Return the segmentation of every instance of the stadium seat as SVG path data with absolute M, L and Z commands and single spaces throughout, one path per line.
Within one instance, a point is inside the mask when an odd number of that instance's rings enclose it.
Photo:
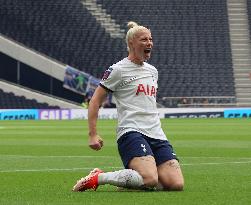
M 149 62 L 158 68 L 160 74 L 159 79 L 158 100 L 165 96 L 176 97 L 186 96 L 190 97 L 211 95 L 216 96 L 234 96 L 233 72 L 230 45 L 226 0 L 168 0 L 136 0 L 97 0 L 98 4 L 119 24 L 121 29 L 125 29 L 128 21 L 133 20 L 150 28 L 153 36 L 154 46 L 152 57 Z M 97 21 L 93 15 L 83 6 L 79 0 L 43 0 L 36 1 L 28 0 L 10 1 L 1 0 L 0 15 L 1 20 L 0 29 L 1 33 L 53 58 L 98 77 L 102 76 L 102 72 L 109 66 L 127 55 L 124 39 L 113 39 Z
M 1 89 L 0 90 L 0 108 L 3 109 L 58 109 L 61 107 L 55 106 L 51 106 L 46 103 L 40 103 L 34 99 L 28 99 L 23 96 L 16 96 L 14 93 L 10 92 L 6 92 Z

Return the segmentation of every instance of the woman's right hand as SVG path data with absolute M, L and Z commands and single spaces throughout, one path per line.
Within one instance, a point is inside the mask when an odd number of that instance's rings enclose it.
M 89 147 L 94 150 L 98 151 L 99 150 L 103 147 L 103 139 L 98 135 L 94 135 L 96 136 L 90 136 L 89 139 Z

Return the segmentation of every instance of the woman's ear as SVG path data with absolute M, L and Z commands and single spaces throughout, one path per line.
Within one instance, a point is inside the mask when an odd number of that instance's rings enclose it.
M 131 39 L 127 41 L 129 42 L 128 43 L 130 50 L 133 48 L 133 40 Z

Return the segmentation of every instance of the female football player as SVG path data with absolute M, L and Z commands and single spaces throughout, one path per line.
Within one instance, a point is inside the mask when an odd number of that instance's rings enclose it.
M 109 184 L 115 186 L 136 189 L 150 189 L 174 191 L 183 191 L 184 181 L 179 162 L 173 149 L 162 129 L 156 104 L 156 98 L 158 75 L 157 68 L 145 62 L 150 58 L 153 46 L 153 42 L 150 30 L 133 22 L 128 22 L 129 29 L 126 36 L 126 40 L 128 51 L 128 56 L 110 67 L 105 72 L 101 81 L 90 102 L 88 110 L 89 136 L 89 145 L 92 150 L 100 150 L 103 145 L 103 139 L 98 135 L 97 126 L 98 112 L 100 107 L 108 92 L 112 92 L 115 99 L 118 115 L 117 139 L 118 149 L 125 169 L 106 173 L 97 168 L 91 171 L 89 175 L 79 180 L 73 188 L 73 191 L 84 191 L 88 189 L 92 189 L 96 190 L 99 185 Z

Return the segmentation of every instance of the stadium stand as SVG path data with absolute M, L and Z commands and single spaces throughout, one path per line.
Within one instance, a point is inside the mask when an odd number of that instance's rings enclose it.
M 250 30 L 251 31 L 251 7 L 251 2 L 249 1 L 247 1 L 247 8 L 248 12 L 249 26 L 249 32 Z M 251 37 L 251 32 L 250 35 Z M 251 39 L 250 38 L 250 40 L 251 40 Z
M 126 23 L 131 20 L 135 21 L 150 28 L 152 32 L 154 41 L 154 49 L 150 63 L 156 66 L 159 71 L 159 80 L 158 101 L 162 103 L 165 97 L 176 97 L 235 96 L 234 84 L 229 34 L 226 0 L 158 0 L 154 1 L 148 0 L 127 1 L 121 0 L 97 0 L 97 3 L 126 31 Z M 35 1 L 31 0 L 7 1 L 1 0 L 0 13 L 1 22 L 0 29 L 1 33 L 31 48 L 78 69 L 99 77 L 108 66 L 126 56 L 126 46 L 123 38 L 112 38 L 96 20 L 94 16 L 83 6 L 79 0 L 39 0 Z
M 28 99 L 23 96 L 16 96 L 14 93 L 10 92 L 4 92 L 1 88 L 0 90 L 0 108 L 3 109 L 59 109 L 59 107 L 57 106 L 51 106 L 46 103 L 39 103 L 37 100 L 33 99 Z
M 99 0 L 98 2 L 104 6 L 121 25 L 125 25 L 128 20 L 132 19 L 150 27 L 154 37 L 155 48 L 151 62 L 158 67 L 160 75 L 160 88 L 162 96 L 211 96 L 234 95 L 233 76 L 229 38 L 226 3 L 225 1 L 209 0 L 205 1 L 191 0 L 186 1 L 178 0 L 169 1 L 157 0 L 156 2 L 139 0 L 135 6 L 130 0 L 130 3 L 123 1 L 111 0 Z M 121 7 L 125 8 L 125 12 L 121 12 Z
M 117 54 L 115 49 L 112 53 L 111 51 L 118 43 L 118 39 L 110 39 L 108 34 L 97 24 L 95 19 L 83 6 L 80 1 L 76 0 L 69 1 L 67 0 L 43 1 L 39 0 L 37 1 L 27 0 L 15 1 L 11 0 L 11 1 L 1 3 L 1 18 L 3 22 L 0 29 L 1 33 L 8 36 L 21 43 L 36 50 L 60 61 L 87 72 L 95 76 L 100 76 L 106 66 L 110 66 L 105 61 L 113 56 L 114 57 L 118 56 L 117 59 L 121 58 L 120 52 Z M 103 68 L 101 72 L 99 68 Z

